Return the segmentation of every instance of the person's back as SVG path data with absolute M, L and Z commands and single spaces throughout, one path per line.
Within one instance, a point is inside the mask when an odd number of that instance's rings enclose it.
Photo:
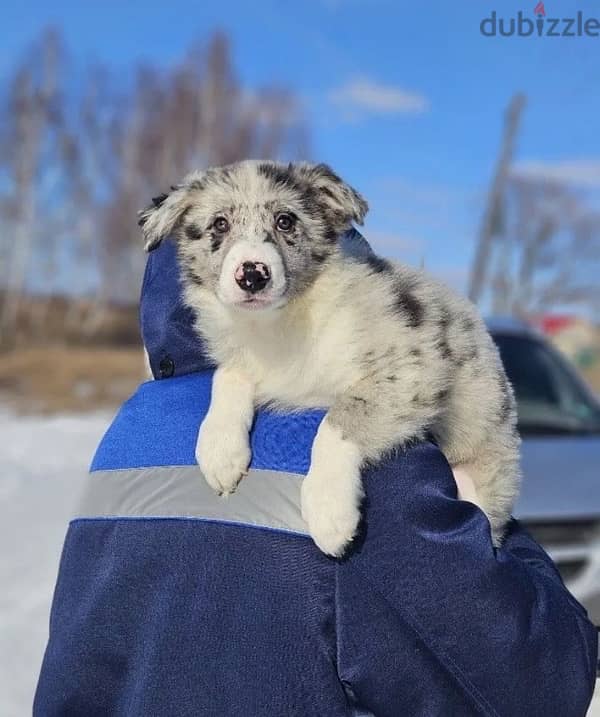
M 300 483 L 309 466 L 312 441 L 323 414 L 316 410 L 285 416 L 261 410 L 252 429 L 252 468 L 233 496 L 219 499 L 204 482 L 194 458 L 196 434 L 210 402 L 212 370 L 189 364 L 189 345 L 178 355 L 168 333 L 147 340 L 154 373 L 166 379 L 145 383 L 121 410 L 99 447 L 86 483 L 84 500 L 66 538 L 51 619 L 50 636 L 36 696 L 34 715 L 180 715 L 300 717 L 373 714 L 379 717 L 489 715 L 584 716 L 595 680 L 596 634 L 584 611 L 566 591 L 548 557 L 514 522 L 501 550 L 493 550 L 487 518 L 475 505 L 456 499 L 456 486 L 447 462 L 436 447 L 426 442 L 396 453 L 365 473 L 365 516 L 361 532 L 344 560 L 326 558 L 313 543 L 300 516 Z M 172 251 L 166 244 L 154 261 Z M 158 286 L 166 275 L 154 273 Z

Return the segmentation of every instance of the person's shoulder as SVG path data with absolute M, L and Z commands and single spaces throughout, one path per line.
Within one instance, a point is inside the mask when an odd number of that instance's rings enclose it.
M 196 465 L 195 452 L 199 428 L 210 406 L 213 369 L 166 379 L 144 382 L 119 410 L 99 445 L 92 463 L 92 470 L 100 470 L 172 465 Z M 266 408 L 256 411 L 250 437 L 252 460 L 250 468 L 305 475 L 308 471 L 313 440 L 326 411 L 320 409 L 283 412 Z
M 175 377 L 142 383 L 131 397 L 120 408 L 99 445 L 92 463 L 92 470 L 128 468 L 168 465 L 196 465 L 195 451 L 198 431 L 210 405 L 213 369 Z M 251 433 L 252 468 L 288 472 L 304 475 L 309 471 L 312 444 L 320 424 L 326 414 L 325 410 L 278 411 L 267 408 L 257 410 Z M 364 470 L 366 478 L 404 474 L 427 473 L 442 473 L 449 469 L 442 453 L 432 442 L 420 441 L 394 451 L 375 465 Z
M 132 468 L 143 466 L 178 465 L 194 464 L 195 443 L 199 424 L 206 413 L 210 402 L 212 371 L 203 371 L 182 376 L 159 380 L 152 380 L 142 383 L 135 392 L 121 407 L 112 421 L 99 445 L 92 462 L 92 470 Z
M 430 483 L 437 483 L 446 487 L 455 485 L 450 465 L 440 448 L 432 440 L 416 440 L 404 446 L 399 446 L 391 451 L 375 464 L 368 466 L 363 473 L 366 483 L 383 487 L 384 482 L 400 484 L 409 481 L 426 481 Z

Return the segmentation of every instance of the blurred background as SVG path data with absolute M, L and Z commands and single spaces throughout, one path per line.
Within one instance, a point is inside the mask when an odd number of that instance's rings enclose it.
M 599 38 L 482 35 L 481 23 L 495 11 L 510 30 L 510 18 L 544 19 L 535 3 L 413 3 L 384 0 L 333 0 L 229 2 L 92 2 L 8 2 L 3 5 L 0 51 L 0 478 L 2 556 L 0 614 L 0 714 L 19 715 L 28 713 L 46 638 L 49 604 L 67 520 L 77 498 L 77 482 L 118 405 L 145 379 L 138 325 L 138 299 L 145 258 L 135 212 L 190 170 L 250 157 L 324 160 L 368 198 L 372 208 L 363 231 L 377 253 L 423 267 L 474 299 L 487 317 L 517 393 L 524 446 L 525 489 L 517 511 L 557 561 L 570 587 L 600 624 L 600 314 L 600 142 Z M 555 0 L 543 9 L 547 17 L 600 17 L 596 3 Z

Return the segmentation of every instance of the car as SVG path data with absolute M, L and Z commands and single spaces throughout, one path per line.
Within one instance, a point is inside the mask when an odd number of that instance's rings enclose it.
M 494 318 L 487 321 L 489 330 L 498 348 L 507 374 L 513 386 L 517 401 L 519 431 L 522 438 L 523 483 L 515 514 L 554 560 L 569 590 L 584 605 L 595 624 L 600 625 L 600 401 L 577 373 L 576 369 L 536 330 L 523 322 L 513 319 Z

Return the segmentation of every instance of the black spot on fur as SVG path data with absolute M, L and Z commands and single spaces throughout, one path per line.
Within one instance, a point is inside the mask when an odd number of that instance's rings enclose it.
M 221 235 L 212 232 L 211 237 L 211 250 L 213 253 L 217 251 L 221 247 L 224 237 Z
M 340 231 L 345 228 L 351 226 L 345 213 L 341 210 L 325 205 L 322 210 L 325 220 Z
M 230 167 L 222 167 L 220 173 L 220 177 L 221 181 L 230 187 L 233 187 L 233 182 L 232 171 Z
M 448 360 L 452 360 L 456 359 L 450 346 L 448 340 L 448 331 L 452 321 L 452 317 L 449 311 L 444 307 L 442 307 L 440 317 L 437 322 L 440 330 L 436 343 L 436 347 L 439 352 L 442 359 Z
M 319 191 L 321 195 L 327 196 L 326 197 L 330 200 L 336 201 L 335 200 L 335 196 L 333 192 L 329 189 L 326 187 L 320 187 Z
M 203 280 L 196 272 L 191 266 L 186 266 L 184 269 L 187 278 L 193 283 L 198 286 L 203 286 Z
M 463 330 L 467 333 L 472 333 L 475 329 L 475 322 L 469 317 L 465 317 L 462 322 Z
M 257 166 L 257 173 L 262 176 L 266 177 L 275 187 L 292 189 L 301 192 L 302 190 L 293 173 L 293 167 L 289 165 L 285 167 L 268 163 L 263 163 Z
M 388 273 L 392 271 L 392 266 L 390 262 L 385 259 L 372 254 L 370 254 L 363 260 L 367 263 L 374 273 Z
M 435 402 L 439 403 L 442 402 L 446 402 L 448 398 L 450 393 L 449 389 L 445 389 L 439 390 L 435 396 Z
M 323 204 L 319 201 L 317 196 L 313 187 L 305 185 L 303 188 L 299 189 L 299 197 L 303 210 L 303 212 L 312 218 L 315 219 L 320 217 L 323 209 Z
M 157 207 L 163 206 L 162 205 L 169 195 L 166 193 L 161 193 L 161 194 L 157 196 L 152 198 L 152 202 L 154 206 L 154 207 L 159 208 Z
M 151 199 L 151 204 L 144 208 L 139 214 L 138 222 L 138 226 L 143 227 L 146 223 L 153 211 L 158 208 L 162 206 L 162 205 L 169 195 L 168 193 L 162 193 Z
M 346 213 L 342 210 L 333 206 L 328 200 L 323 197 L 322 192 L 309 185 L 305 185 L 299 192 L 304 212 L 313 219 L 320 220 L 323 224 L 323 235 L 327 241 L 333 243 L 337 241 L 341 233 L 350 226 L 350 221 Z
M 340 179 L 327 164 L 320 163 L 314 167 L 314 171 L 318 172 L 319 176 L 327 179 L 337 184 L 342 184 Z
M 292 246 L 296 246 L 296 242 L 295 241 L 291 239 L 286 237 L 286 238 L 284 239 L 287 245 L 294 247 Z
M 339 233 L 337 229 L 333 226 L 327 224 L 325 228 L 324 235 L 324 239 L 328 242 L 332 244 L 336 243 L 338 241 Z
M 192 241 L 196 241 L 202 238 L 203 234 L 202 228 L 194 224 L 190 224 L 185 227 L 184 231 L 187 238 Z
M 330 256 L 330 252 L 319 252 L 314 250 L 312 251 L 311 252 L 311 256 L 314 261 L 318 263 L 323 263 Z
M 498 373 L 498 378 L 501 392 L 502 400 L 499 419 L 502 423 L 507 422 L 512 412 L 513 405 L 510 386 L 507 378 L 504 372 L 501 369 Z
M 446 337 L 445 337 L 440 338 L 436 346 L 440 354 L 443 359 L 453 359 L 453 354 Z
M 422 353 L 421 349 L 417 348 L 415 348 L 410 350 L 409 355 L 412 357 L 416 358 L 420 358 L 422 357 Z
M 401 287 L 397 294 L 396 307 L 406 321 L 407 325 L 412 328 L 417 328 L 423 324 L 424 316 L 424 308 L 422 303 L 410 292 Z
M 355 396 L 350 396 L 351 400 L 357 403 L 360 403 L 366 406 L 367 401 L 363 397 Z
M 438 324 L 444 332 L 448 329 L 451 323 L 452 318 L 450 313 L 447 308 L 442 308 L 440 318 Z

